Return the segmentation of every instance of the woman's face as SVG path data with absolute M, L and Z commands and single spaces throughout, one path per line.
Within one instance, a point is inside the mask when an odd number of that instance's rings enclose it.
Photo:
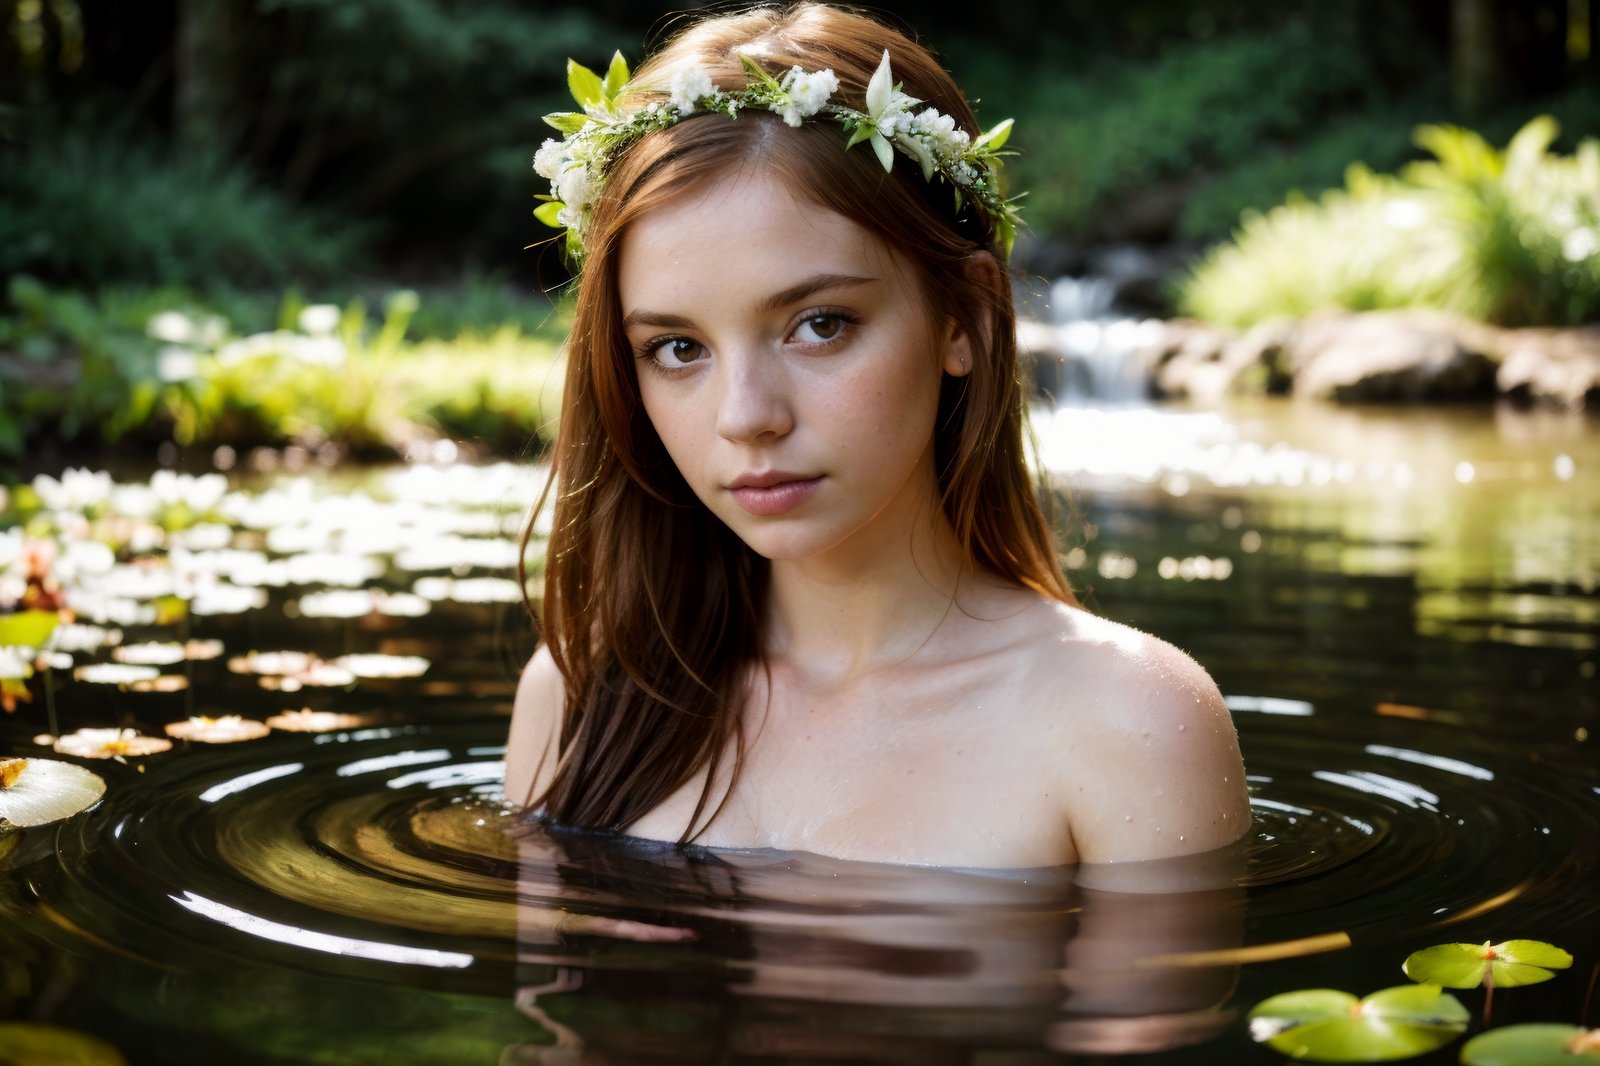
M 738 173 L 680 198 L 634 222 L 622 241 L 618 279 L 626 336 L 635 356 L 643 407 L 672 459 L 698 498 L 753 550 L 772 560 L 804 559 L 831 553 L 901 547 L 914 524 L 936 513 L 933 442 L 941 375 L 965 373 L 972 354 L 959 330 L 937 336 L 915 277 L 904 259 L 851 220 L 795 195 L 780 180 Z

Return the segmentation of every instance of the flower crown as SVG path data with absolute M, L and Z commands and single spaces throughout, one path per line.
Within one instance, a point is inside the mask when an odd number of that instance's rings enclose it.
M 982 205 L 994 220 L 1001 245 L 1009 253 L 1018 223 L 1017 205 L 1004 196 L 999 180 L 1001 157 L 1013 124 L 1009 118 L 974 140 L 949 117 L 932 108 L 912 111 L 921 101 L 904 93 L 892 78 L 887 50 L 866 89 L 866 112 L 827 102 L 840 85 L 831 68 L 808 73 L 797 65 L 776 79 L 745 53 L 739 58 L 752 79 L 746 88 L 732 91 L 716 87 L 703 69 L 682 70 L 671 78 L 667 100 L 657 100 L 626 114 L 617 105 L 631 75 L 619 51 L 603 77 L 569 58 L 567 83 L 582 111 L 547 114 L 544 120 L 564 135 L 561 140 L 547 139 L 534 157 L 534 171 L 551 182 L 551 192 L 533 215 L 551 227 L 565 228 L 568 253 L 580 262 L 592 211 L 616 153 L 645 134 L 667 128 L 700 112 L 717 112 L 734 119 L 742 109 L 753 108 L 777 113 L 791 128 L 820 113 L 837 120 L 849 135 L 847 150 L 866 140 L 887 172 L 892 168 L 895 149 L 917 161 L 927 182 L 937 175 L 952 187 L 958 213 L 968 197 Z

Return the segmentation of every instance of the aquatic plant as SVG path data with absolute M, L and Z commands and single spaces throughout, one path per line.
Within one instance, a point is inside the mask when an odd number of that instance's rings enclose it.
M 23 1064 L 70 1064 L 74 1066 L 128 1066 L 125 1057 L 110 1044 L 82 1032 L 36 1022 L 4 1021 L 0 1023 L 0 1047 L 5 1050 L 8 1062 Z
M 180 739 L 213 744 L 233 743 L 261 738 L 269 734 L 270 728 L 267 724 L 237 715 L 225 715 L 220 717 L 194 716 L 182 721 L 167 724 L 164 729 L 168 736 Z
M 1320 989 L 1297 991 L 1273 996 L 1257 1005 L 1248 1015 L 1252 1038 L 1296 1059 L 1324 1062 L 1374 1062 L 1410 1058 L 1442 1047 L 1464 1032 L 1471 1017 L 1465 1007 L 1436 984 L 1418 984 L 1384 989 L 1360 999 L 1343 991 Z
M 1465 1066 L 1579 1066 L 1600 1063 L 1600 1030 L 1586 1030 L 1581 1026 L 1553 1024 L 1522 1024 L 1480 1034 L 1467 1042 L 1462 1048 L 1461 1061 Z
M 1539 983 L 1551 979 L 1556 969 L 1564 969 L 1571 965 L 1572 957 L 1568 952 L 1544 942 L 1532 940 L 1510 940 L 1496 944 L 1486 942 L 1481 945 L 1454 943 L 1423 949 L 1408 956 L 1403 965 L 1404 972 L 1415 981 L 1435 983 L 1447 988 L 1468 989 L 1482 986 L 1507 988 Z
M 93 805 L 105 794 L 106 784 L 100 776 L 74 764 L 53 760 L 15 758 L 0 760 L 0 823 L 20 827 L 40 826 L 70 817 Z
M 52 748 L 58 752 L 85 758 L 115 759 L 161 753 L 171 749 L 171 742 L 163 738 L 145 736 L 132 729 L 106 728 L 84 728 L 63 736 L 41 736 L 35 738 L 35 742 Z

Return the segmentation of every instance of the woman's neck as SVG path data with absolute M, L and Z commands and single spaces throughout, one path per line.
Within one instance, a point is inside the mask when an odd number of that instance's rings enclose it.
M 862 535 L 823 555 L 796 561 L 774 561 L 771 565 L 763 643 L 769 656 L 783 659 L 820 682 L 845 682 L 879 667 L 902 663 L 925 647 L 950 613 L 958 608 L 975 579 L 942 512 L 932 501 L 915 520 L 881 536 Z

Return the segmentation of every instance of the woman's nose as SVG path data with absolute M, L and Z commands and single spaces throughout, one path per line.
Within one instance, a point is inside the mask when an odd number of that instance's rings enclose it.
M 793 414 L 785 386 L 783 369 L 774 358 L 758 353 L 752 356 L 724 356 L 719 367 L 722 373 L 722 389 L 717 414 L 717 433 L 730 441 L 749 443 L 764 437 L 783 437 L 794 427 Z

